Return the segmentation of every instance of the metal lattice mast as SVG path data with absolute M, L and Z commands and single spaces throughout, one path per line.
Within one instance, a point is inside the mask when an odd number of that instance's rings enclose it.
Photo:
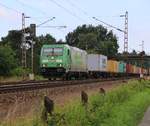
M 22 67 L 25 68 L 27 67 L 26 60 L 26 54 L 25 43 L 26 45 L 25 36 L 25 15 L 26 14 L 22 13 L 22 45 L 21 43 L 22 47 Z
M 125 17 L 125 25 L 124 38 L 124 52 L 128 52 L 128 12 L 126 10 Z

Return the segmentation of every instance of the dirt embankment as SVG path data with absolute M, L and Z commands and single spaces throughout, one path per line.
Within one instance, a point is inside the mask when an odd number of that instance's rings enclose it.
M 19 92 L 15 93 L 3 94 L 0 95 L 0 121 L 3 120 L 10 120 L 16 118 L 24 117 L 27 116 L 32 115 L 40 110 L 42 102 L 43 102 L 43 96 L 46 95 L 50 98 L 53 99 L 55 104 L 60 106 L 64 106 L 64 104 L 69 103 L 69 102 L 80 98 L 80 92 L 83 90 L 87 92 L 89 94 L 91 94 L 95 92 L 98 92 L 100 87 L 104 88 L 107 91 L 111 89 L 116 87 L 122 83 L 122 81 L 117 81 L 113 82 L 100 82 L 92 84 L 83 85 L 71 86 L 60 87 L 54 88 L 44 89 L 32 91 Z

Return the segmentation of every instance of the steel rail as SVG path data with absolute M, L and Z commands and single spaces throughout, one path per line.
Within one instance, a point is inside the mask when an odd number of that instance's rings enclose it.
M 43 82 L 39 81 L 35 82 L 32 83 L 32 82 L 17 84 L 11 84 L 1 85 L 0 88 L 0 94 L 12 93 L 15 92 L 24 91 L 28 91 L 40 89 L 49 88 L 59 87 L 68 86 L 78 85 L 85 84 L 90 84 L 98 82 L 112 81 L 125 80 L 124 78 L 112 78 L 110 79 L 95 79 L 85 80 L 81 80 L 65 81 L 47 81 Z M 132 78 L 127 78 L 130 79 Z

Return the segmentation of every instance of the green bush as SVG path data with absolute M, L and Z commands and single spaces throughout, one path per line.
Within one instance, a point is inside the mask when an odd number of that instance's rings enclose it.
M 98 93 L 89 97 L 89 102 L 87 106 L 88 107 L 83 106 L 80 101 L 72 102 L 71 104 L 67 105 L 63 108 L 57 108 L 53 116 L 48 118 L 48 126 L 137 126 L 147 108 L 150 104 L 150 91 L 149 87 L 150 83 L 149 81 L 144 81 L 140 82 L 136 81 L 133 81 L 126 84 L 115 89 L 113 91 L 107 92 L 105 96 L 102 95 Z M 20 122 L 19 125 L 40 126 L 44 125 L 40 118 L 42 116 L 38 115 L 40 116 L 33 117 L 32 121 L 29 123 L 26 122 L 28 121 Z M 16 126 L 18 125 L 18 123 L 17 122 Z M 5 125 L 3 126 L 7 126 L 9 125 Z
M 17 63 L 15 59 L 15 55 L 14 51 L 10 48 L 11 47 L 7 45 L 5 46 L 0 46 L 0 76 L 6 76 L 10 75 L 11 70 L 15 68 L 17 65 Z
M 90 97 L 89 103 L 87 108 L 82 106 L 80 103 L 76 103 L 68 107 L 68 106 L 64 108 L 60 113 L 64 113 L 64 117 L 65 121 L 62 123 L 58 122 L 60 121 L 54 121 L 56 122 L 52 125 L 59 126 L 136 126 L 141 118 L 144 112 L 150 103 L 150 98 L 149 100 L 150 94 L 150 90 L 146 88 L 147 81 L 143 81 L 140 83 L 137 81 L 133 81 L 120 87 L 110 92 L 105 96 L 98 94 L 95 95 Z M 55 119 L 50 119 L 49 122 L 50 126 Z M 62 120 L 60 119 L 62 118 L 58 119 L 56 120 Z
M 22 67 L 18 67 L 16 68 L 11 71 L 11 75 L 13 76 L 17 76 L 20 77 L 20 76 L 29 74 L 31 70 L 29 69 L 23 69 Z

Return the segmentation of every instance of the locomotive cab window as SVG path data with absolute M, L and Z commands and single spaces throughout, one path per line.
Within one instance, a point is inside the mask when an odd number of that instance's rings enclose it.
M 54 55 L 63 55 L 63 48 L 53 48 L 54 50 Z
M 58 56 L 63 55 L 63 48 L 44 48 L 43 51 L 43 55 L 48 56 Z

